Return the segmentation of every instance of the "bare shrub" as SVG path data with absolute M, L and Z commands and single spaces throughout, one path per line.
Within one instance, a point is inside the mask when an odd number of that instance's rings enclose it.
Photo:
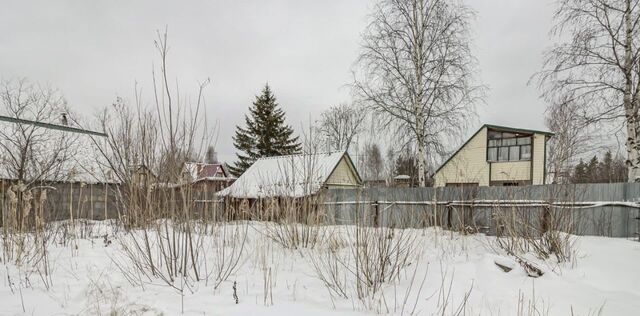
M 336 295 L 343 298 L 355 298 L 364 302 L 370 302 L 385 283 L 398 279 L 404 268 L 414 262 L 417 253 L 416 234 L 410 230 L 382 227 L 378 228 L 361 225 L 343 227 L 343 229 L 334 231 L 323 249 L 305 252 L 306 256 L 313 267 L 317 277 L 322 281 L 332 295 Z
M 350 288 L 349 287 L 350 282 L 348 276 L 349 272 L 347 272 L 339 253 L 341 248 L 345 247 L 342 241 L 331 234 L 325 247 L 319 247 L 312 251 L 307 251 L 305 256 L 313 268 L 316 276 L 322 282 L 329 292 L 331 297 L 336 296 L 340 297 L 344 299 L 349 299 Z
M 182 291 L 182 284 L 178 285 L 176 281 L 192 282 L 205 281 L 212 284 L 215 289 L 239 268 L 246 242 L 248 225 L 246 222 L 234 223 L 222 223 L 204 224 L 193 227 L 193 223 L 172 224 L 167 220 L 160 220 L 154 227 L 126 232 L 128 236 L 119 238 L 125 261 L 114 259 L 123 272 L 131 283 L 142 286 L 146 283 L 159 280 Z M 207 228 L 203 225 L 212 225 L 214 228 Z M 206 235 L 207 230 L 213 231 Z M 133 267 L 134 271 L 128 270 Z
M 265 214 L 269 214 L 267 220 L 264 224 L 264 234 L 277 243 L 287 249 L 314 248 L 325 236 L 323 207 L 319 202 L 318 196 L 308 196 L 300 198 L 291 198 L 285 197 L 268 199 L 263 203 L 264 207 L 257 208 L 256 211 Z
M 496 241 L 497 246 L 516 258 L 527 271 L 535 270 L 532 265 L 526 263 L 520 255 L 531 252 L 535 254 L 538 258 L 544 260 L 554 257 L 557 263 L 570 262 L 575 258 L 575 238 L 570 234 L 575 231 L 575 223 L 570 209 L 563 207 L 555 207 L 552 202 L 554 197 L 566 193 L 560 192 L 550 192 L 550 201 L 542 206 L 535 204 L 529 204 L 525 201 L 508 207 L 495 207 L 492 212 L 496 224 L 498 237 Z M 513 190 L 511 199 L 518 201 L 517 193 Z M 567 201 L 565 205 L 569 205 L 572 203 Z M 535 275 L 541 271 L 533 271 Z
M 167 33 L 159 33 L 155 42 L 160 60 L 160 72 L 152 72 L 154 105 L 146 108 L 136 87 L 135 107 L 130 107 L 124 99 L 120 98 L 110 107 L 106 108 L 97 119 L 108 137 L 105 143 L 95 139 L 94 144 L 99 148 L 104 169 L 111 171 L 119 184 L 111 188 L 116 190 L 118 218 L 125 230 L 116 236 L 120 251 L 111 258 L 126 279 L 133 285 L 144 287 L 148 284 L 161 284 L 175 289 L 181 296 L 183 303 L 186 292 L 193 292 L 196 283 L 203 281 L 216 287 L 229 278 L 240 266 L 247 239 L 248 224 L 244 222 L 229 222 L 235 214 L 225 217 L 220 215 L 217 203 L 201 203 L 203 197 L 208 201 L 218 202 L 213 188 L 197 186 L 187 174 L 186 163 L 204 159 L 204 150 L 213 144 L 215 129 L 208 128 L 205 114 L 203 92 L 209 81 L 205 81 L 197 87 L 197 97 L 193 99 L 184 97 L 178 89 L 169 84 Z
M 34 274 L 41 280 L 46 289 L 50 288 L 53 282 L 51 265 L 48 248 L 53 241 L 56 233 L 44 220 L 44 207 L 47 197 L 46 189 L 29 188 L 21 182 L 17 182 L 9 187 L 6 191 L 7 198 L 3 207 L 2 246 L 3 257 L 1 261 L 6 264 L 13 263 L 17 269 L 20 276 L 20 285 L 31 285 L 31 278 Z

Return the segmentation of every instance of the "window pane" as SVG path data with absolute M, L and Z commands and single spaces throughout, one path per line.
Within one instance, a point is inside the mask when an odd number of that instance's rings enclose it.
M 526 145 L 531 144 L 531 137 L 522 137 L 517 139 L 517 144 L 520 145 Z
M 525 146 L 521 146 L 521 158 L 522 160 L 526 160 L 531 159 L 531 145 L 527 145 Z
M 517 136 L 516 134 L 512 133 L 504 132 L 503 134 L 502 132 L 502 137 L 505 138 L 513 138 Z
M 520 147 L 518 146 L 512 146 L 508 148 L 510 152 L 509 155 L 509 160 L 511 161 L 515 161 L 520 160 Z
M 503 139 L 502 142 L 502 146 L 510 146 L 518 144 L 516 138 L 510 138 L 508 139 Z
M 498 148 L 490 148 L 488 149 L 488 153 L 487 160 L 490 161 L 497 161 L 497 158 Z
M 499 150 L 499 154 L 498 161 L 508 161 L 509 151 L 509 147 L 500 147 Z
M 500 141 L 502 140 L 498 139 L 491 139 L 490 141 L 489 139 L 488 146 L 491 147 L 495 147 L 500 145 Z

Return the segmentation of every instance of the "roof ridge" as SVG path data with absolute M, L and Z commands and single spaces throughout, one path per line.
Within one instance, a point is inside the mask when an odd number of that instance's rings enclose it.
M 271 156 L 258 158 L 258 160 L 262 160 L 271 159 L 281 158 L 297 156 L 310 156 L 327 155 L 331 155 L 336 153 L 345 152 L 347 152 L 344 150 L 337 150 L 333 151 L 324 152 L 312 153 L 306 153 L 292 154 L 275 156 Z

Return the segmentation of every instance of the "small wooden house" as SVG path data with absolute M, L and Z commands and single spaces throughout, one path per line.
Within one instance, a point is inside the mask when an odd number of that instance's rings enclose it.
M 330 188 L 352 188 L 362 186 L 363 182 L 346 150 L 329 153 L 289 155 L 263 158 L 259 159 L 249 168 L 229 187 L 221 191 L 219 195 L 240 199 L 254 199 L 272 197 L 303 197 L 317 194 L 320 190 Z
M 271 220 L 286 217 L 290 219 L 303 221 L 308 220 L 307 214 L 315 214 L 318 206 L 318 199 L 323 190 L 333 188 L 352 188 L 361 187 L 363 182 L 352 161 L 346 151 L 328 153 L 291 155 L 263 158 L 258 160 L 251 166 L 229 187 L 217 193 L 224 197 L 226 213 L 231 217 L 240 217 L 267 220 Z

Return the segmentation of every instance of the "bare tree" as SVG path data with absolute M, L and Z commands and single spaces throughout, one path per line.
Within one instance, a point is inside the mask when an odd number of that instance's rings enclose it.
M 384 168 L 384 160 L 381 153 L 380 149 L 378 145 L 374 143 L 368 144 L 365 148 L 365 174 L 366 180 L 371 180 L 378 181 L 384 173 L 383 166 Z
M 640 181 L 640 125 L 638 111 L 640 104 L 640 0 L 559 0 L 555 18 L 556 23 L 552 31 L 562 42 L 546 52 L 543 70 L 538 75 L 540 86 L 546 99 L 552 103 L 565 99 L 580 106 L 578 114 L 585 124 L 608 123 L 620 124 L 626 131 L 627 164 L 630 181 Z
M 469 21 L 474 13 L 459 1 L 433 0 L 382 0 L 377 6 L 363 37 L 362 51 L 358 60 L 353 86 L 355 94 L 379 115 L 382 126 L 394 128 L 393 132 L 403 141 L 416 143 L 418 157 L 419 181 L 421 186 L 426 186 L 425 159 L 429 158 L 433 162 L 445 153 L 445 144 L 460 134 L 474 114 L 474 103 L 482 94 L 483 88 L 473 84 L 473 75 L 476 62 L 471 53 L 469 30 Z
M 556 134 L 549 140 L 548 161 L 548 172 L 553 178 L 553 183 L 567 183 L 571 181 L 571 171 L 576 162 L 575 160 L 590 149 L 590 140 L 593 140 L 589 133 L 587 128 L 580 119 L 578 114 L 579 108 L 575 103 L 569 100 L 550 105 L 546 112 L 545 119 L 545 123 L 549 130 Z
M 132 107 L 123 98 L 118 98 L 115 103 L 108 107 L 99 115 L 98 120 L 104 133 L 108 135 L 106 145 L 98 144 L 100 162 L 104 164 L 103 169 L 111 171 L 118 182 L 122 184 L 118 194 L 122 195 L 123 208 L 137 209 L 131 205 L 140 193 L 141 184 L 150 187 L 153 183 L 134 183 L 140 167 L 151 170 L 154 176 L 153 181 L 165 186 L 179 185 L 183 180 L 183 171 L 185 162 L 197 160 L 204 157 L 206 147 L 213 143 L 215 129 L 208 128 L 204 106 L 204 90 L 209 81 L 205 81 L 197 87 L 195 98 L 184 98 L 176 83 L 176 89 L 169 85 L 167 31 L 158 34 L 158 38 L 155 42 L 160 61 L 160 72 L 152 71 L 152 80 L 154 85 L 152 106 L 147 108 L 136 85 L 135 92 L 135 103 Z M 170 194 L 188 195 L 193 192 L 185 189 Z M 181 196 L 186 202 L 192 198 Z M 147 204 L 139 208 L 149 208 Z M 165 197 L 170 200 L 175 197 Z
M 399 154 L 394 162 L 394 175 L 406 175 L 410 177 L 410 181 L 411 187 L 415 185 L 418 177 L 417 173 L 418 173 L 416 160 L 414 155 L 408 147 L 403 152 Z
M 104 165 L 102 169 L 112 171 L 111 178 L 125 184 L 131 183 L 135 168 L 143 166 L 152 170 L 157 170 L 159 162 L 158 143 L 158 136 L 159 132 L 155 116 L 153 111 L 147 110 L 140 106 L 138 97 L 136 97 L 136 107 L 132 107 L 119 97 L 111 106 L 104 109 L 97 118 L 102 129 L 107 135 L 106 145 L 97 146 L 101 156 L 98 162 Z
M 353 140 L 358 134 L 362 132 L 362 126 L 366 116 L 366 111 L 361 107 L 351 105 L 343 103 L 332 107 L 321 114 L 317 129 L 319 133 L 323 138 L 329 150 L 348 150 Z
M 52 130 L 38 124 L 13 123 L 5 122 L 0 127 L 0 161 L 6 177 L 20 181 L 29 186 L 33 183 L 46 180 L 51 181 L 62 180 L 69 175 L 69 161 L 77 138 L 76 134 Z M 63 114 L 68 115 L 69 110 L 63 97 L 57 90 L 44 87 L 31 83 L 25 79 L 14 81 L 5 81 L 1 83 L 0 91 L 1 113 L 8 118 L 60 125 Z
M 393 184 L 395 173 L 396 152 L 392 148 L 388 148 L 386 152 L 385 159 L 386 160 L 383 169 L 384 167 L 384 176 L 386 179 L 388 184 Z

